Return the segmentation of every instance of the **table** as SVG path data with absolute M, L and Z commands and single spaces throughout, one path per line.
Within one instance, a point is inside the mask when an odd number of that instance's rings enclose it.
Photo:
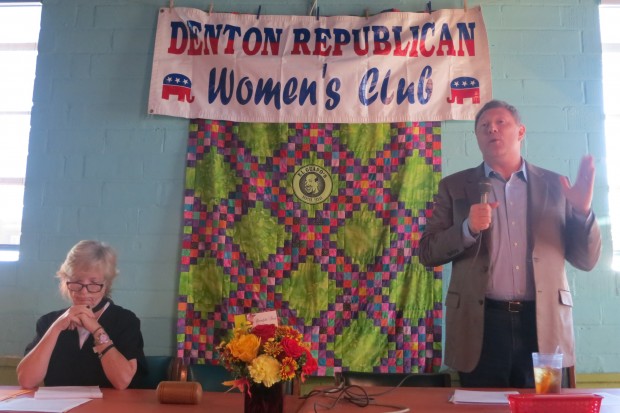
M 376 413 L 397 412 L 404 408 L 409 408 L 410 413 L 509 413 L 511 408 L 507 405 L 471 404 L 455 404 L 448 401 L 457 388 L 432 388 L 404 387 L 393 389 L 385 387 L 366 387 L 367 394 L 376 394 L 390 392 L 375 398 L 378 404 L 390 405 L 394 407 L 369 406 L 362 408 L 348 402 L 339 402 L 337 406 L 329 410 L 325 408 L 317 408 L 316 412 L 343 413 Z M 315 403 L 330 405 L 334 401 L 322 396 L 308 399 L 299 409 L 297 413 L 315 413 Z M 603 392 L 620 396 L 620 389 L 563 389 L 563 393 L 588 393 Z M 516 390 L 522 393 L 534 393 L 533 389 L 481 389 L 479 390 L 500 391 Z
M 102 389 L 104 399 L 96 399 L 70 410 L 70 413 L 243 413 L 243 396 L 239 393 L 204 392 L 200 404 L 193 405 L 173 404 L 159 404 L 155 390 L 124 390 Z M 407 407 L 413 413 L 510 413 L 508 405 L 454 404 L 448 401 L 456 388 L 428 388 L 402 387 L 375 398 L 378 403 Z M 315 402 L 327 403 L 331 400 L 324 397 L 315 397 L 305 400 L 292 396 L 285 396 L 284 405 L 284 413 L 314 413 Z M 332 409 L 317 409 L 318 412 L 343 413 L 382 413 L 399 411 L 397 407 L 370 406 L 362 408 L 349 403 L 342 402 Z M 593 393 L 598 392 L 609 393 L 620 396 L 620 389 L 562 389 L 567 393 Z M 384 387 L 366 387 L 368 394 L 377 394 L 391 389 Z M 14 386 L 0 386 L 1 390 L 20 389 Z M 521 393 L 530 393 L 534 391 L 520 389 Z M 503 391 L 508 389 L 488 389 L 486 390 Z M 18 397 L 33 397 L 31 394 Z
M 195 405 L 179 404 L 160 404 L 157 399 L 156 390 L 142 390 L 135 389 L 119 390 L 103 388 L 103 399 L 94 399 L 69 411 L 69 413 L 221 413 L 243 413 L 243 398 L 240 392 L 225 393 L 221 392 L 204 392 L 200 403 Z M 293 396 L 285 396 L 284 403 L 284 413 L 296 413 L 305 401 Z M 19 389 L 19 387 L 11 386 L 0 386 L 2 390 Z M 32 397 L 32 392 L 31 394 L 18 397 Z

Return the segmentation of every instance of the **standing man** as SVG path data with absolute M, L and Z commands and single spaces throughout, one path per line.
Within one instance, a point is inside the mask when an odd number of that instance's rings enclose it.
M 446 298 L 446 329 L 445 364 L 457 370 L 463 387 L 534 387 L 531 353 L 562 351 L 564 368 L 575 364 L 574 338 L 572 320 L 572 298 L 565 272 L 565 259 L 579 270 L 590 271 L 597 263 L 601 250 L 600 230 L 591 209 L 594 181 L 594 163 L 591 156 L 583 156 L 575 184 L 571 185 L 566 177 L 530 164 L 522 158 L 520 150 L 526 129 L 516 108 L 503 101 L 493 100 L 484 105 L 475 117 L 475 132 L 484 162 L 480 165 L 443 178 L 440 182 L 433 210 L 419 244 L 419 260 L 425 266 L 437 266 L 452 262 L 452 274 Z

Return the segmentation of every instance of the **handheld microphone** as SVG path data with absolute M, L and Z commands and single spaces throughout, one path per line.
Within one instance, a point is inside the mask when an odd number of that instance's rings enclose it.
M 492 187 L 491 179 L 487 177 L 483 177 L 479 182 L 478 187 L 479 187 L 480 199 L 480 203 L 484 204 L 488 203 L 488 196 L 491 191 Z

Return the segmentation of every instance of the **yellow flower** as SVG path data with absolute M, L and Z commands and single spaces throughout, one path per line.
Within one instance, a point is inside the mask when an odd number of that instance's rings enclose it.
M 227 348 L 235 358 L 248 363 L 255 359 L 258 353 L 260 346 L 260 339 L 256 336 L 252 334 L 245 334 L 237 337 L 230 341 L 230 342 L 227 346 Z
M 279 342 L 274 341 L 276 340 L 271 339 L 265 343 L 263 343 L 263 347 L 264 353 L 271 356 L 276 357 L 282 352 L 282 348 Z
M 248 368 L 251 377 L 254 382 L 265 385 L 266 387 L 270 387 L 281 380 L 280 371 L 281 366 L 278 360 L 268 355 L 262 354 L 252 361 Z

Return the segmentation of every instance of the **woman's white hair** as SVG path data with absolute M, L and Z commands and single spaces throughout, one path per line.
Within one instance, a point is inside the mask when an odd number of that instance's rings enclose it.
M 72 247 L 56 274 L 60 281 L 60 290 L 62 295 L 67 298 L 71 298 L 65 282 L 72 280 L 76 271 L 82 271 L 99 270 L 104 274 L 105 292 L 106 296 L 110 295 L 112 285 L 114 280 L 118 274 L 117 266 L 117 256 L 115 250 L 107 244 L 96 240 L 82 240 Z

